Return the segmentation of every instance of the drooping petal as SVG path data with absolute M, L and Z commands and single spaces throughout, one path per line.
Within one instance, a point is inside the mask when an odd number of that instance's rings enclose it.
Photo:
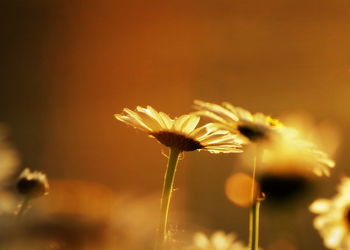
M 309 208 L 311 212 L 316 213 L 324 213 L 328 211 L 329 211 L 331 204 L 329 200 L 325 199 L 319 199 L 312 203 Z

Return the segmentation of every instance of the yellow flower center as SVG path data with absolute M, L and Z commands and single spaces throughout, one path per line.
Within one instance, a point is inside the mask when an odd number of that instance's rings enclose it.
M 192 151 L 203 148 L 203 146 L 197 141 L 184 135 L 175 133 L 170 131 L 162 131 L 158 132 L 155 132 L 150 134 L 154 137 L 161 143 L 166 146 L 170 147 L 174 147 L 179 149 L 183 151 Z
M 274 119 L 268 116 L 267 118 L 266 118 L 268 122 L 271 127 L 283 127 L 283 123 L 276 119 Z

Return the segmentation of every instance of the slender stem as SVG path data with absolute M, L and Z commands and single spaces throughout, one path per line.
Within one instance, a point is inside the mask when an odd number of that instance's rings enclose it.
M 256 186 L 255 188 L 256 176 L 257 163 L 258 155 L 258 147 L 256 144 L 256 150 L 255 155 L 253 159 L 253 166 L 252 179 L 251 196 L 251 201 L 253 205 L 255 201 L 256 200 L 256 196 L 257 194 L 255 192 Z
M 250 249 L 252 250 L 256 250 L 258 249 L 259 239 L 259 217 L 260 201 L 258 200 L 256 200 L 252 205 L 250 213 L 250 239 L 249 237 L 250 245 Z
M 256 171 L 258 163 L 257 162 L 261 160 L 260 158 L 260 154 L 259 145 L 256 145 L 256 150 L 253 162 L 252 184 L 251 195 L 252 203 L 250 212 L 249 231 L 249 245 L 251 250 L 257 250 L 259 245 L 259 217 L 260 201 L 257 193 L 255 192 L 256 186 L 255 181 L 256 183 Z
M 164 179 L 163 189 L 161 201 L 161 209 L 160 220 L 158 230 L 158 235 L 155 249 L 163 249 L 167 238 L 167 224 L 169 207 L 172 193 L 175 176 L 176 169 L 178 161 L 179 156 L 181 152 L 181 150 L 177 148 L 170 148 L 170 154 Z
M 30 198 L 30 196 L 28 195 L 26 195 L 23 200 L 21 204 L 20 205 L 19 209 L 16 215 L 18 219 L 19 218 L 20 218 L 27 208 L 29 204 Z

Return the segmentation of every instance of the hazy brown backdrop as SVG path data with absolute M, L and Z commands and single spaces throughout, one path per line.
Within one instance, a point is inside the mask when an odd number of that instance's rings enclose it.
M 161 190 L 165 159 L 160 154 L 161 149 L 155 141 L 115 120 L 112 114 L 121 112 L 124 107 L 133 108 L 137 105 L 151 105 L 174 116 L 191 111 L 192 99 L 201 99 L 214 102 L 228 101 L 255 111 L 261 111 L 278 117 L 289 112 L 302 111 L 310 113 L 318 120 L 324 119 L 333 121 L 343 130 L 344 140 L 337 157 L 338 168 L 334 171 L 332 179 L 324 180 L 319 194 L 325 196 L 333 195 L 335 189 L 331 184 L 337 183 L 339 174 L 350 173 L 348 169 L 349 159 L 347 152 L 350 127 L 350 32 L 350 2 L 346 0 L 297 1 L 293 0 L 255 1 L 228 0 L 210 1 L 129 1 L 1 0 L 0 6 L 0 120 L 11 128 L 12 139 L 21 155 L 23 165 L 44 171 L 52 178 L 86 179 L 102 183 L 117 192 L 133 192 L 141 196 Z M 236 213 L 247 214 L 245 210 L 232 205 L 224 198 L 222 182 L 230 172 L 237 156 L 214 156 L 204 153 L 190 153 L 182 160 L 176 183 L 179 197 L 186 197 L 182 205 L 195 214 L 201 214 L 208 217 L 208 224 L 215 228 L 236 231 L 245 239 L 247 226 L 246 221 Z M 303 249 L 322 249 L 317 232 L 309 224 L 304 229 L 311 239 Z M 194 193 L 199 202 L 188 201 Z M 200 200 L 209 206 L 198 207 Z M 210 198 L 201 199 L 202 195 Z

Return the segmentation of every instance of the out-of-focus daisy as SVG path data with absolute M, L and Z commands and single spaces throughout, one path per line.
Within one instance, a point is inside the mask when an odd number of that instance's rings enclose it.
M 297 113 L 292 113 L 281 117 L 285 125 L 298 131 L 299 137 L 305 139 L 303 140 L 312 141 L 316 145 L 326 152 L 331 156 L 334 156 L 341 142 L 342 138 L 341 132 L 336 124 L 329 120 L 316 121 L 313 117 L 306 113 L 299 112 Z
M 255 142 L 269 142 L 264 144 L 264 155 L 263 159 L 270 166 L 275 166 L 282 162 L 290 162 L 291 159 L 299 161 L 301 164 L 290 164 L 296 166 L 301 166 L 301 169 L 297 168 L 293 169 L 297 171 L 305 172 L 306 166 L 318 176 L 325 175 L 329 176 L 329 168 L 334 167 L 335 163 L 329 158 L 328 154 L 322 151 L 313 143 L 305 139 L 307 132 L 303 134 L 301 129 L 300 131 L 290 127 L 285 126 L 279 121 L 261 113 L 252 114 L 248 111 L 242 108 L 234 106 L 226 102 L 221 105 L 195 100 L 194 103 L 194 108 L 198 110 L 197 114 L 208 117 L 215 121 L 214 126 L 231 132 L 240 136 L 244 143 Z M 247 159 L 251 160 L 252 156 L 248 154 Z M 278 170 L 284 171 L 283 167 Z
M 329 177 L 330 169 L 336 165 L 330 157 L 334 154 L 339 142 L 338 130 L 333 126 L 324 126 L 325 122 L 319 123 L 313 122 L 311 118 L 304 116 L 288 115 L 284 120 L 285 124 L 290 128 L 287 133 L 284 133 L 274 144 L 268 145 L 265 150 L 263 159 L 258 176 L 261 189 L 267 196 L 267 203 L 271 202 L 275 205 L 281 205 L 293 201 L 299 201 L 312 189 L 314 177 L 324 175 Z
M 187 248 L 187 250 L 249 250 L 249 247 L 244 245 L 241 241 L 238 241 L 235 234 L 226 234 L 222 231 L 218 231 L 214 233 L 209 237 L 208 237 L 203 233 L 199 232 L 194 235 L 193 241 L 193 245 Z
M 274 135 L 274 133 L 284 129 L 283 124 L 277 120 L 270 117 L 261 113 L 257 113 L 253 114 L 243 108 L 234 106 L 230 103 L 224 102 L 220 105 L 212 103 L 205 102 L 198 100 L 194 100 L 194 108 L 198 110 L 197 114 L 207 117 L 214 120 L 216 125 L 221 128 L 225 129 L 235 134 L 238 134 L 243 143 L 247 144 L 250 142 L 254 142 L 269 141 Z
M 324 243 L 327 248 L 332 249 L 341 250 L 345 250 L 350 249 L 350 177 L 344 177 L 341 182 L 340 186 L 338 188 L 338 194 L 334 196 L 333 200 L 323 199 L 319 199 L 313 202 L 310 206 L 310 211 L 318 215 L 314 220 L 314 226 L 319 232 L 323 238 Z
M 199 116 L 192 114 L 183 115 L 177 118 L 172 119 L 166 114 L 162 112 L 158 112 L 150 106 L 146 108 L 138 106 L 135 112 L 126 108 L 124 110 L 125 114 L 115 114 L 116 118 L 121 121 L 145 132 L 156 139 L 162 144 L 168 147 L 178 148 L 181 151 L 206 150 L 213 153 L 224 153 L 241 152 L 240 145 L 237 141 L 235 136 L 223 130 L 220 130 L 209 124 L 196 128 L 199 122 L 200 118 Z
M 164 244 L 167 238 L 167 222 L 169 206 L 170 202 L 178 159 L 181 152 L 186 151 L 205 150 L 214 153 L 234 153 L 241 152 L 240 143 L 236 141 L 236 137 L 227 131 L 222 130 L 211 124 L 209 124 L 196 128 L 201 117 L 193 114 L 183 115 L 172 120 L 167 114 L 157 111 L 149 106 L 145 108 L 138 106 L 135 111 L 125 108 L 124 111 L 125 114 L 116 114 L 115 117 L 119 120 L 147 133 L 156 139 L 162 144 L 170 148 L 170 154 L 168 160 L 167 169 L 165 174 L 161 204 L 161 213 L 160 222 L 158 230 L 158 239 L 155 247 L 159 249 L 164 249 Z
M 193 107 L 198 110 L 197 114 L 207 117 L 215 121 L 215 125 L 219 128 L 228 130 L 232 133 L 239 135 L 244 144 L 255 143 L 259 146 L 255 148 L 254 154 L 247 157 L 249 160 L 254 159 L 253 170 L 252 195 L 254 190 L 256 170 L 256 166 L 259 165 L 259 172 L 262 172 L 262 166 L 266 160 L 270 161 L 278 159 L 288 159 L 286 156 L 290 154 L 301 159 L 305 164 L 301 164 L 303 173 L 304 169 L 311 170 L 305 172 L 312 172 L 319 176 L 324 175 L 329 175 L 329 169 L 335 166 L 334 162 L 330 159 L 326 153 L 320 150 L 312 143 L 301 137 L 297 130 L 285 126 L 279 121 L 261 113 L 253 114 L 243 108 L 237 107 L 225 102 L 221 105 L 196 100 Z M 254 205 L 259 203 L 254 202 L 254 198 L 252 198 L 252 204 L 251 221 L 254 221 L 253 216 L 259 211 L 254 210 Z M 299 182 L 299 176 L 295 179 L 293 175 L 292 184 L 304 184 Z M 277 167 L 277 174 L 283 173 L 285 169 Z M 263 182 L 260 186 L 262 193 L 266 187 Z M 274 178 L 276 177 L 276 172 L 274 169 L 271 176 Z M 299 174 L 299 169 L 295 170 L 292 170 Z M 255 232 L 255 228 L 249 232 Z M 269 166 L 275 166 L 273 163 Z M 267 193 L 267 199 L 269 194 Z M 254 237 L 250 237 L 252 240 Z
M 312 172 L 318 176 L 324 175 L 329 176 L 329 170 L 335 166 L 335 162 L 331 159 L 327 153 L 321 150 L 312 142 L 301 138 L 299 131 L 292 129 L 288 129 L 288 132 L 283 134 L 276 143 L 268 145 L 264 153 L 264 161 L 268 164 L 265 164 L 265 170 L 268 171 L 268 167 L 274 167 L 274 172 L 278 171 L 282 172 L 287 171 L 305 175 Z M 289 166 L 293 166 L 293 168 L 287 167 Z M 288 164 L 281 164 L 283 162 Z M 274 166 L 280 166 L 277 168 Z
M 194 108 L 198 110 L 197 114 L 200 115 L 205 116 L 215 121 L 214 125 L 219 128 L 227 130 L 234 134 L 237 134 L 241 140 L 242 144 L 246 144 L 255 143 L 257 146 L 253 157 L 253 167 L 251 195 L 251 203 L 249 244 L 253 250 L 258 249 L 259 211 L 260 202 L 257 198 L 261 195 L 254 195 L 256 174 L 256 168 L 258 164 L 260 165 L 263 151 L 266 146 L 277 141 L 279 137 L 285 133 L 284 130 L 288 130 L 279 121 L 261 113 L 252 114 L 252 113 L 242 108 L 233 106 L 232 104 L 225 102 L 221 105 L 195 100 L 194 103 Z

